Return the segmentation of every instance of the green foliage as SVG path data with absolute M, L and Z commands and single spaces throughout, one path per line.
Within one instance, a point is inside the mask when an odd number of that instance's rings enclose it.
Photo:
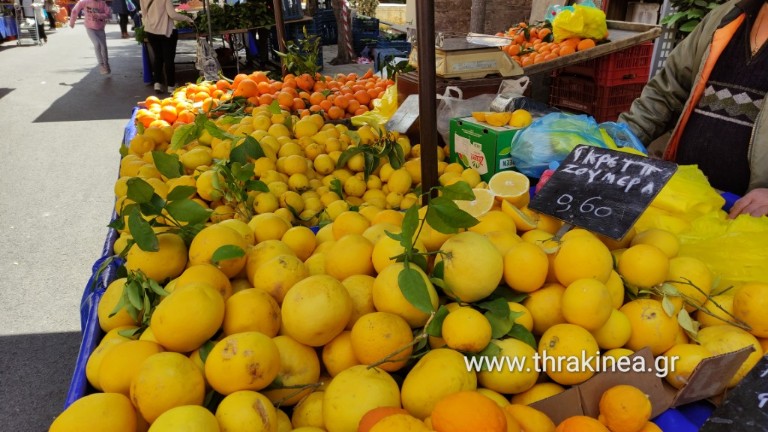
M 672 0 L 670 4 L 676 11 L 660 19 L 660 23 L 674 29 L 681 34 L 686 35 L 692 31 L 699 23 L 704 16 L 712 10 L 725 2 L 725 0 L 715 0 L 711 1 L 703 0 Z
M 122 296 L 109 316 L 113 316 L 123 309 L 136 321 L 139 322 L 139 328 L 130 330 L 128 334 L 123 334 L 123 336 L 132 337 L 139 335 L 149 326 L 152 312 L 159 302 L 169 293 L 162 288 L 157 281 L 149 278 L 140 271 L 136 271 L 128 274 L 123 291 Z
M 245 2 L 239 2 L 233 6 L 226 4 L 222 6 L 215 3 L 209 3 L 209 12 L 211 28 L 213 32 L 228 30 L 243 29 L 247 29 L 274 25 L 274 16 L 267 6 L 267 2 L 255 1 L 249 1 Z M 208 32 L 208 16 L 202 12 L 195 19 L 194 25 L 200 32 Z
M 395 80 L 397 75 L 410 72 L 416 70 L 410 63 L 408 60 L 402 60 L 394 64 L 390 63 L 391 56 L 387 56 L 385 59 L 385 64 L 384 68 L 387 79 Z
M 303 27 L 303 37 L 296 40 L 290 40 L 286 41 L 286 52 L 274 51 L 281 59 L 282 64 L 288 72 L 298 76 L 306 73 L 314 77 L 320 69 L 321 65 L 317 64 L 320 53 L 321 45 L 321 38 L 316 35 L 311 35 L 307 33 L 306 27 Z
M 353 7 L 357 8 L 357 12 L 361 15 L 372 17 L 376 16 L 376 9 L 379 4 L 379 0 L 355 0 L 350 3 L 354 6 Z
M 351 157 L 361 153 L 364 157 L 365 166 L 364 171 L 364 178 L 367 182 L 369 177 L 378 167 L 382 159 L 386 159 L 394 169 L 398 169 L 403 165 L 405 157 L 402 147 L 397 142 L 396 133 L 380 128 L 377 134 L 378 138 L 374 142 L 369 145 L 362 145 L 350 146 L 340 155 L 336 165 L 337 170 L 345 167 Z M 355 133 L 351 132 L 348 134 L 352 135 Z

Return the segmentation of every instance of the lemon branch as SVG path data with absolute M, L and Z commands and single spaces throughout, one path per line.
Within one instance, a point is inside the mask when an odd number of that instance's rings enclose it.
M 705 314 L 722 321 L 722 317 L 718 316 L 703 305 L 711 302 L 714 306 L 731 319 L 728 323 L 747 331 L 752 331 L 751 327 L 747 324 L 739 319 L 721 305 L 715 301 L 713 297 L 704 291 L 690 280 L 682 277 L 682 281 L 677 280 L 673 281 L 665 281 L 661 286 L 659 295 L 681 297 L 684 303 L 691 306 Z M 679 291 L 669 283 L 676 283 L 691 286 L 706 297 L 705 301 L 700 303 L 695 299 Z
M 306 384 L 292 385 L 283 385 L 275 387 L 269 387 L 268 390 L 296 389 L 292 392 L 274 402 L 273 404 L 278 408 L 284 403 L 294 397 L 309 389 L 313 390 L 321 387 L 325 384 L 321 381 L 319 382 Z
M 400 347 L 379 360 L 368 365 L 367 368 L 370 369 L 381 365 L 382 364 L 390 362 L 400 361 L 403 359 L 393 359 L 398 355 L 417 345 L 423 340 L 427 339 L 429 336 L 428 330 L 432 321 L 435 317 L 437 312 L 433 310 L 430 314 L 424 326 L 417 336 L 416 335 L 412 341 Z

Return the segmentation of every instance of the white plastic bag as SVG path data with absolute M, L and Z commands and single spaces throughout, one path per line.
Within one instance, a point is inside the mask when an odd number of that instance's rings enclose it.
M 450 131 L 450 120 L 454 118 L 466 117 L 471 115 L 475 111 L 489 111 L 491 103 L 497 94 L 482 94 L 465 100 L 461 88 L 454 86 L 447 86 L 443 95 L 436 95 L 439 101 L 436 114 L 437 126 L 437 131 L 442 137 L 445 143 L 449 143 Z

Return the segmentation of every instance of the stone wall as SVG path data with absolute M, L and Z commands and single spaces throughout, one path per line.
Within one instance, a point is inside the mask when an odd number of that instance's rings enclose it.
M 492 34 L 504 30 L 521 21 L 528 21 L 531 11 L 532 0 L 509 0 L 504 2 L 492 1 L 486 2 L 486 19 L 484 32 Z M 472 0 L 435 0 L 435 27 L 437 31 L 464 34 L 469 31 Z

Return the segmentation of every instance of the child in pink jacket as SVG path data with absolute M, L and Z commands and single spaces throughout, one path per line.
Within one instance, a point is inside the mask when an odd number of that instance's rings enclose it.
M 106 75 L 111 73 L 109 64 L 105 30 L 105 26 L 111 14 L 111 9 L 104 0 L 79 0 L 73 9 L 70 15 L 70 27 L 74 28 L 75 22 L 81 11 L 84 11 L 84 23 L 89 37 L 93 43 L 101 74 Z

